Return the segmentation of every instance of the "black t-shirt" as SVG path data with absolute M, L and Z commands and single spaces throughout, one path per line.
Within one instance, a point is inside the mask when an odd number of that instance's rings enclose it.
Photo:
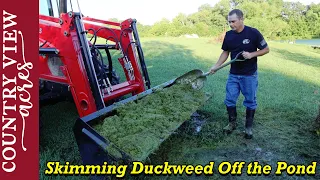
M 252 52 L 257 51 L 257 47 L 259 49 L 263 49 L 267 47 L 268 46 L 261 33 L 256 29 L 248 26 L 244 26 L 244 30 L 239 33 L 235 31 L 231 30 L 227 32 L 222 45 L 222 50 L 231 52 L 231 59 L 234 59 L 237 54 L 242 51 Z M 237 61 L 231 64 L 230 74 L 243 75 L 250 75 L 254 74 L 257 70 L 257 57 L 244 61 Z M 243 59 L 243 58 L 242 54 L 239 58 L 239 59 Z

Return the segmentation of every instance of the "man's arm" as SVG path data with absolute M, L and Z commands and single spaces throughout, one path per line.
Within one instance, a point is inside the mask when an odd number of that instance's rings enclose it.
M 257 29 L 254 28 L 252 29 L 257 38 L 257 39 L 255 43 L 256 47 L 260 50 L 254 52 L 248 53 L 250 52 L 243 52 L 242 54 L 244 58 L 249 59 L 256 57 L 265 55 L 265 54 L 269 53 L 269 49 L 268 45 L 263 36 Z
M 269 53 L 269 48 L 268 46 L 263 49 L 253 52 L 249 53 L 250 52 L 243 52 L 242 54 L 244 58 L 249 59 L 253 58 L 254 57 L 262 56 L 268 53 Z
M 215 65 L 211 67 L 213 68 L 210 69 L 210 74 L 214 74 L 216 72 L 215 70 L 216 68 L 221 66 L 228 58 L 229 56 L 229 52 L 227 51 L 223 51 L 220 56 L 219 59 Z

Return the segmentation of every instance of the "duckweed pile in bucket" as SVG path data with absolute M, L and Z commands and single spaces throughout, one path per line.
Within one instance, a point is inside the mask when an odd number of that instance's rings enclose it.
M 190 85 L 175 85 L 168 88 L 158 91 L 147 96 L 136 102 L 130 102 L 117 109 L 117 114 L 106 118 L 102 123 L 95 126 L 94 128 L 103 136 L 132 157 L 133 160 L 144 161 L 149 155 L 151 153 L 157 149 L 164 140 L 170 136 L 184 121 L 189 119 L 191 114 L 197 110 L 206 100 L 205 93 L 199 90 L 195 90 L 190 87 Z

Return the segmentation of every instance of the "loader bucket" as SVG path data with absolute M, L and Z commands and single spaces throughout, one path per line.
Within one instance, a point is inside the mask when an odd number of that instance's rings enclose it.
M 184 121 L 189 120 L 191 115 L 210 97 L 201 92 L 199 97 L 192 99 L 190 94 L 186 93 L 177 94 L 175 88 L 180 85 L 175 85 L 175 79 L 173 79 L 139 94 L 113 104 L 87 116 L 78 119 L 74 127 L 74 133 L 83 162 L 83 164 L 102 164 L 105 162 L 112 163 L 116 162 L 127 163 L 134 161 L 145 161 L 150 154 L 157 150 L 161 143 L 167 139 L 172 133 L 182 125 Z M 184 111 L 180 112 L 175 109 L 170 102 L 167 102 L 166 97 L 183 99 L 188 103 L 178 103 Z M 123 116 L 123 112 L 130 111 L 130 107 L 134 109 Z M 158 100 L 151 99 L 156 96 L 161 96 Z M 157 107 L 162 113 L 156 113 Z M 144 107 L 139 109 L 140 104 Z M 153 104 L 152 108 L 149 104 Z

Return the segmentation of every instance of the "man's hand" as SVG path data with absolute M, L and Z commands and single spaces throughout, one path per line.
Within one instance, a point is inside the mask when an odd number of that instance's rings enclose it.
M 211 67 L 209 71 L 211 75 L 212 74 L 216 73 L 217 70 L 215 69 L 221 66 L 227 59 L 229 55 L 229 52 L 227 51 L 222 51 L 222 52 L 217 63 L 213 66 Z
M 210 68 L 212 69 L 208 70 L 210 71 L 210 74 L 215 74 L 216 72 L 216 68 L 218 67 L 214 66 Z
M 242 54 L 242 56 L 246 59 L 250 59 L 254 57 L 253 53 L 251 53 L 244 51 Z

